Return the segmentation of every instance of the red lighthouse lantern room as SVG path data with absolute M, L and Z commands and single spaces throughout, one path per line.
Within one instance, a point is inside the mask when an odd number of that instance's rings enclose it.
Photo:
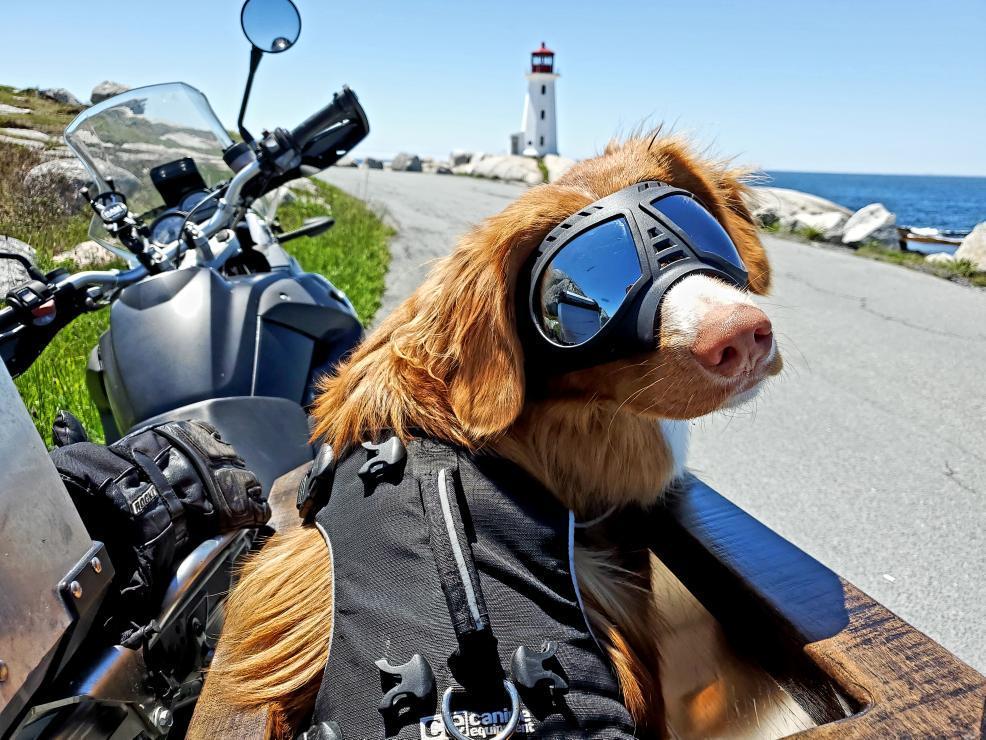
M 547 48 L 542 40 L 540 48 L 532 52 L 531 59 L 531 73 L 553 73 L 554 57 L 554 52 Z

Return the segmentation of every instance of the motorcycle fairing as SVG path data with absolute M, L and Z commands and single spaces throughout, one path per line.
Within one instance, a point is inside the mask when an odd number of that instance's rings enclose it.
M 59 648 L 69 638 L 68 633 L 78 616 L 68 605 L 59 586 L 88 554 L 94 545 L 59 476 L 5 366 L 0 362 L 0 543 L 0 657 L 6 665 L 7 679 L 0 683 L 0 737 L 4 734 L 55 662 L 68 657 Z M 99 565 L 101 573 L 112 574 L 109 560 Z M 82 585 L 78 588 L 80 602 L 90 595 Z

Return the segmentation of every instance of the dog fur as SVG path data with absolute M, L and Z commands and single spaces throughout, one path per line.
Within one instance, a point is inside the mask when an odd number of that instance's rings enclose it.
M 558 182 L 533 188 L 463 237 L 454 252 L 436 265 L 420 288 L 378 326 L 333 377 L 324 379 L 315 411 L 315 437 L 326 440 L 340 453 L 388 429 L 405 440 L 418 435 L 444 439 L 470 450 L 503 456 L 524 468 L 584 520 L 629 503 L 652 504 L 683 469 L 688 429 L 678 421 L 704 415 L 754 393 L 764 377 L 778 373 L 782 363 L 774 345 L 763 365 L 734 382 L 703 370 L 689 353 L 702 314 L 750 301 L 749 295 L 708 277 L 692 276 L 672 288 L 662 306 L 659 351 L 559 375 L 526 362 L 515 325 L 514 290 L 520 268 L 543 237 L 561 221 L 596 200 L 639 181 L 659 180 L 690 190 L 706 205 L 736 243 L 749 270 L 752 293 L 766 293 L 770 283 L 769 267 L 753 221 L 743 201 L 742 172 L 696 154 L 683 139 L 652 134 L 610 144 L 603 155 L 577 164 Z M 326 661 L 332 623 L 331 570 L 327 549 L 315 527 L 303 527 L 278 535 L 247 565 L 230 599 L 223 639 L 224 661 L 212 674 L 230 705 L 250 709 L 266 706 L 277 720 L 272 734 L 288 736 L 312 707 Z M 618 539 L 607 537 L 604 524 L 586 530 L 591 545 L 577 550 L 576 567 L 590 620 L 615 667 L 628 708 L 644 735 L 665 734 L 656 625 L 659 615 L 652 591 L 649 558 L 621 551 Z

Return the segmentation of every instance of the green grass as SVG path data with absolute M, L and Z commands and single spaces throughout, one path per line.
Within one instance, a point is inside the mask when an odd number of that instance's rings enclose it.
M 542 182 L 547 183 L 549 182 L 549 174 L 548 169 L 545 162 L 543 158 L 538 158 L 537 161 L 538 168 L 542 176 Z
M 62 133 L 67 124 L 85 107 L 59 103 L 42 97 L 32 90 L 18 91 L 14 88 L 0 85 L 0 103 L 30 109 L 32 113 L 14 114 L 0 114 L 0 127 L 19 128 L 28 128 L 41 131 L 55 137 L 60 142 Z
M 858 255 L 883 262 L 904 266 L 951 280 L 963 282 L 979 287 L 986 287 L 986 272 L 978 270 L 972 263 L 963 260 L 941 263 L 928 263 L 923 254 L 914 252 L 887 249 L 875 243 L 862 245 L 856 252 Z
M 805 226 L 799 228 L 794 231 L 795 234 L 810 241 L 822 241 L 825 231 L 811 226 Z

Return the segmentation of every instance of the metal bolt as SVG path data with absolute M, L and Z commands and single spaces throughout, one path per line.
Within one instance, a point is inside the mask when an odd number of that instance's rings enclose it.
M 174 725 L 174 719 L 172 714 L 166 707 L 158 707 L 151 713 L 151 721 L 157 728 L 166 733 Z
M 77 581 L 72 581 L 69 585 L 69 590 L 73 597 L 79 600 L 82 596 L 82 589 L 81 584 Z
M 90 565 L 93 571 L 98 574 L 102 572 L 102 563 L 98 557 L 93 557 L 90 562 Z
M 4 661 L 0 660 L 0 683 L 4 682 L 8 679 L 9 675 L 9 671 L 8 667 Z

